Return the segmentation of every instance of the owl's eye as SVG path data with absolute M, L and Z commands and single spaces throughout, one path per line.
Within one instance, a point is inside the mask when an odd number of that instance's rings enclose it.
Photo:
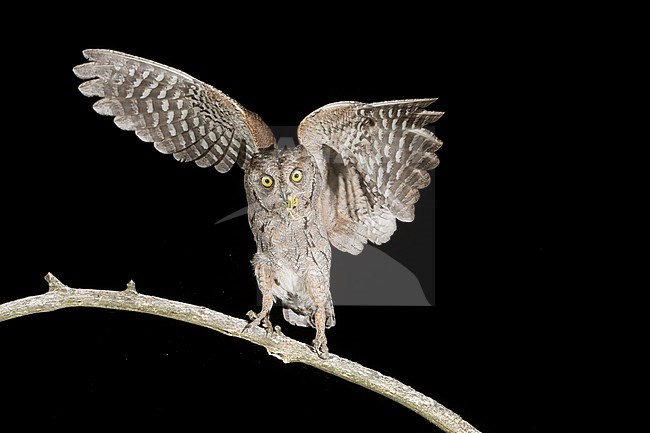
M 302 171 L 298 169 L 296 169 L 291 173 L 290 178 L 293 182 L 297 183 L 301 181 L 303 176 Z
M 270 188 L 273 184 L 273 178 L 267 175 L 263 175 L 265 176 L 262 176 L 261 181 L 262 185 L 266 188 Z

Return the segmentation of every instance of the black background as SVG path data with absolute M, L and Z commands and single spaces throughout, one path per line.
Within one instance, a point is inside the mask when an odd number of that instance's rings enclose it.
M 256 24 L 241 19 L 227 26 L 208 20 L 194 25 L 179 14 L 177 25 L 168 24 L 170 17 L 147 20 L 147 26 L 109 14 L 74 22 L 26 27 L 4 38 L 9 42 L 4 52 L 5 98 L 4 127 L 12 133 L 3 138 L 3 286 L 0 303 L 46 291 L 43 276 L 49 271 L 71 287 L 116 290 L 133 278 L 141 292 L 201 305 L 240 317 L 256 303 L 256 287 L 249 263 L 255 248 L 245 217 L 214 226 L 217 219 L 246 205 L 239 169 L 224 174 L 175 161 L 91 110 L 92 100 L 81 95 L 71 67 L 83 62 L 82 49 L 110 47 L 175 67 L 219 88 L 273 125 L 295 125 L 314 108 L 339 100 L 375 101 L 438 96 L 434 109 L 447 112 L 435 127 L 444 144 L 439 153 L 441 164 L 435 171 L 435 192 L 424 190 L 413 223 L 400 223 L 392 240 L 382 248 L 428 282 L 434 266 L 432 246 L 418 240 L 435 219 L 435 307 L 338 307 L 337 326 L 328 332 L 331 351 L 392 376 L 439 401 L 484 432 L 541 431 L 537 404 L 548 379 L 547 366 L 554 358 L 545 328 L 543 281 L 545 242 L 541 171 L 533 150 L 544 145 L 529 101 L 548 95 L 543 83 L 528 87 L 521 76 L 536 65 L 523 55 L 501 54 L 500 40 L 477 38 L 468 43 L 461 30 L 435 32 L 435 23 L 380 26 L 355 33 L 345 21 L 318 30 L 291 20 L 269 23 L 251 42 L 235 35 L 244 34 Z M 3 415 L 14 415 L 28 425 L 42 419 L 50 425 L 88 426 L 95 422 L 123 424 L 126 420 L 163 425 L 195 422 L 215 426 L 237 424 L 241 429 L 278 423 L 294 428 L 399 428 L 405 431 L 433 431 L 430 425 L 414 413 L 367 390 L 303 365 L 284 365 L 259 347 L 200 328 L 156 317 L 114 311 L 70 309 L 0 323 L 2 394 L 11 396 L 3 406 Z M 313 332 L 283 324 L 277 310 L 273 315 L 288 335 L 308 343 Z

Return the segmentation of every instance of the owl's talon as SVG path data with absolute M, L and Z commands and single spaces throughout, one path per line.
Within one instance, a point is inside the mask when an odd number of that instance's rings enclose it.
M 248 331 L 254 326 L 255 326 L 259 325 L 259 321 L 256 323 L 258 315 L 253 311 L 249 310 L 246 314 L 250 322 L 246 324 L 242 331 L 244 333 Z
M 262 321 L 262 327 L 265 328 L 267 337 L 272 337 L 275 335 L 274 330 L 274 328 L 268 316 L 265 316 Z
M 246 332 L 252 328 L 256 326 L 262 326 L 266 331 L 267 337 L 272 337 L 274 334 L 274 329 L 267 314 L 263 316 L 254 312 L 255 311 L 249 310 L 246 314 L 250 321 L 244 328 L 242 332 Z
M 326 339 L 323 335 L 322 338 L 317 337 L 313 340 L 312 345 L 312 350 L 322 359 L 329 359 L 329 352 Z
M 266 330 L 266 334 L 268 338 L 272 338 L 278 336 L 283 336 L 280 326 L 273 326 L 268 318 L 266 318 L 263 323 L 263 326 Z

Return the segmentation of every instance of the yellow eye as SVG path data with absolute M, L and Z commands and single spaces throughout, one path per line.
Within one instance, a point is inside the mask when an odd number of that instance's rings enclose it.
M 273 178 L 267 175 L 263 175 L 265 176 L 262 176 L 261 181 L 262 185 L 266 188 L 270 188 L 273 184 Z
M 296 183 L 301 181 L 303 176 L 302 173 L 302 171 L 298 169 L 296 169 L 291 173 L 290 178 L 291 180 Z

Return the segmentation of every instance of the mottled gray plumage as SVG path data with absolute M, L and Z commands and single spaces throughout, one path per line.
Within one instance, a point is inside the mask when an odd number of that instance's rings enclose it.
M 331 245 L 343 251 L 358 255 L 368 241 L 378 244 L 388 241 L 396 229 L 396 220 L 412 221 L 420 190 L 430 183 L 429 172 L 439 164 L 435 152 L 442 142 L 425 126 L 436 121 L 443 113 L 424 110 L 436 99 L 397 100 L 376 103 L 338 102 L 319 108 L 303 119 L 298 129 L 299 146 L 277 150 L 271 129 L 260 118 L 220 91 L 178 70 L 144 59 L 115 51 L 94 49 L 83 52 L 90 62 L 74 67 L 75 74 L 86 81 L 78 87 L 84 95 L 101 97 L 92 107 L 100 114 L 114 116 L 117 127 L 134 131 L 142 141 L 152 142 L 160 152 L 173 154 L 178 161 L 193 161 L 201 167 L 214 167 L 220 172 L 227 172 L 235 163 L 244 169 L 249 221 L 258 249 L 252 261 L 262 297 L 262 310 L 257 314 L 249 312 L 252 327 L 263 323 L 269 332 L 273 331 L 268 315 L 275 300 L 281 299 L 285 319 L 292 324 L 317 328 L 313 347 L 320 356 L 328 356 L 325 329 L 336 324 L 330 289 Z

